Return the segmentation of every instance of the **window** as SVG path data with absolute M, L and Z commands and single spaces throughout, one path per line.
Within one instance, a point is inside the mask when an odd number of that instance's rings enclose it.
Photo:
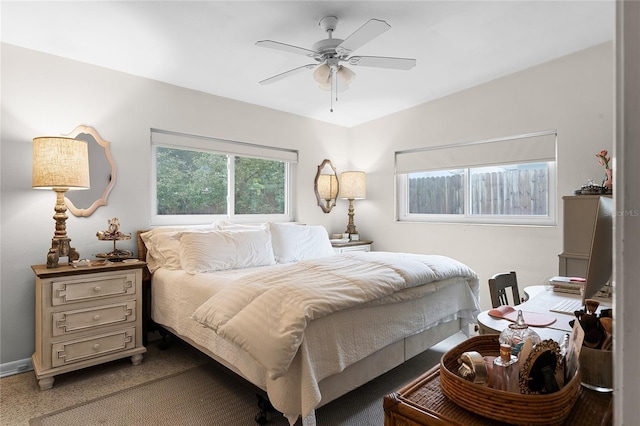
M 238 221 L 293 220 L 291 209 L 292 198 L 290 189 L 297 155 L 295 151 L 152 129 L 151 134 L 152 168 L 152 212 L 151 223 L 155 225 L 209 223 L 221 218 L 231 218 Z
M 433 221 L 549 225 L 555 224 L 555 167 L 556 135 L 553 131 L 473 143 L 406 151 L 396 152 L 397 215 L 399 221 Z

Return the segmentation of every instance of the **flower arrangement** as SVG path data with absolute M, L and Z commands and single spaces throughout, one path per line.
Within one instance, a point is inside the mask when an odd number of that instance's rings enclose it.
M 603 166 L 604 166 L 605 169 L 610 169 L 609 165 L 610 157 L 608 157 L 608 152 L 607 150 L 603 150 L 601 151 L 595 155 L 599 160 L 599 164 Z
M 595 155 L 598 159 L 600 165 L 602 165 L 605 169 L 606 175 L 603 181 L 603 186 L 610 192 L 612 188 L 612 171 L 609 165 L 610 159 L 608 155 L 608 150 L 603 150 Z

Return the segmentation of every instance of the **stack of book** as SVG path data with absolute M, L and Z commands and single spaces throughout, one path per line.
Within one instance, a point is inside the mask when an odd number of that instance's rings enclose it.
M 571 277 L 555 276 L 550 279 L 549 282 L 554 292 L 576 294 L 580 295 L 583 291 L 584 285 L 586 281 L 584 278 L 578 277 Z

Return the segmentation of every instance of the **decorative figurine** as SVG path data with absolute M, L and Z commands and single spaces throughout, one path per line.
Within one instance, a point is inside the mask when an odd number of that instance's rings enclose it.
M 131 234 L 127 234 L 120 231 L 120 223 L 118 218 L 113 218 L 108 221 L 108 229 L 104 231 L 98 231 L 96 234 L 98 239 L 104 241 L 113 241 L 113 251 L 109 253 L 100 253 L 95 256 L 99 258 L 105 258 L 114 261 L 120 261 L 124 259 L 128 259 L 133 257 L 133 253 L 131 251 L 119 249 L 116 248 L 116 241 L 121 240 L 127 240 L 131 239 Z

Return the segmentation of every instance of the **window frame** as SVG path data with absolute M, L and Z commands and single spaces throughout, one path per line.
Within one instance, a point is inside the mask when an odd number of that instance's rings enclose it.
M 297 150 L 279 148 L 202 136 L 192 135 L 152 128 L 150 140 L 150 155 L 151 159 L 150 176 L 150 224 L 154 226 L 171 225 L 195 225 L 212 223 L 218 220 L 228 220 L 238 223 L 287 222 L 294 220 L 295 193 L 292 186 L 295 181 L 296 167 L 298 154 Z M 198 151 L 227 156 L 227 214 L 203 214 L 161 215 L 157 214 L 157 147 L 184 150 Z M 285 199 L 284 214 L 235 214 L 235 185 L 234 172 L 235 164 L 234 157 L 244 157 L 285 162 Z
M 471 214 L 470 170 L 478 166 L 455 167 L 464 170 L 463 188 L 464 192 L 464 210 L 462 214 L 423 214 L 409 213 L 409 181 L 408 177 L 411 172 L 402 173 L 398 172 L 396 155 L 413 151 L 396 151 L 395 156 L 395 168 L 394 173 L 395 181 L 395 221 L 401 223 L 441 223 L 464 224 L 496 225 L 535 226 L 557 226 L 557 131 L 554 130 L 475 142 L 469 144 L 447 145 L 431 148 L 427 150 L 448 149 L 453 147 L 506 141 L 534 137 L 555 135 L 555 152 L 553 161 L 531 161 L 537 163 L 548 163 L 548 215 L 544 216 L 538 215 L 487 215 Z M 512 164 L 525 164 L 528 162 L 520 161 Z M 493 166 L 505 165 L 510 163 L 500 163 Z M 412 152 L 424 151 L 419 149 Z

